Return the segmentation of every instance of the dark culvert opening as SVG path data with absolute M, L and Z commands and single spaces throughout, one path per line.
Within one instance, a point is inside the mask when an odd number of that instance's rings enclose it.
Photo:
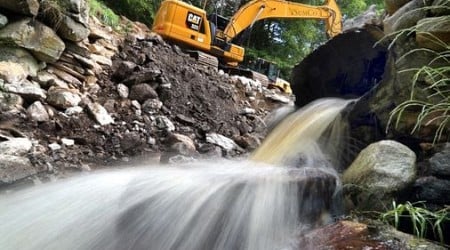
M 368 27 L 343 33 L 333 38 L 310 54 L 293 69 L 292 89 L 296 99 L 295 104 L 299 108 L 317 99 L 328 97 L 337 97 L 347 99 L 361 98 L 358 102 L 346 108 L 343 112 L 348 122 L 347 127 L 349 131 L 343 139 L 342 148 L 336 149 L 339 156 L 339 171 L 343 171 L 345 167 L 353 161 L 359 151 L 372 142 L 384 137 L 384 132 L 380 130 L 379 121 L 368 109 L 368 105 L 364 100 L 370 97 L 378 83 L 382 80 L 385 70 L 388 54 L 387 46 L 378 42 L 383 35 L 382 31 L 377 28 Z
M 292 89 L 296 97 L 296 106 L 301 107 L 316 99 L 324 97 L 339 97 L 347 99 L 356 98 L 362 96 L 375 86 L 382 78 L 386 62 L 387 54 L 387 47 L 377 44 L 378 39 L 372 31 L 363 29 L 344 33 L 330 40 L 309 55 L 293 69 Z

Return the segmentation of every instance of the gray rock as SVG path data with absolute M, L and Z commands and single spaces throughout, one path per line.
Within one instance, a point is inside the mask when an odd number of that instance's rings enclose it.
M 83 112 L 83 108 L 79 106 L 74 106 L 76 107 L 71 107 L 66 109 L 64 113 L 67 115 L 71 116 L 79 114 Z
M 143 143 L 141 140 L 141 136 L 136 132 L 132 132 L 124 134 L 120 140 L 120 148 L 124 151 L 130 151 L 134 149 L 136 149 L 142 145 Z
M 31 149 L 32 147 L 32 142 L 27 138 L 9 138 L 7 139 L 9 140 L 0 142 L 0 153 L 1 155 L 22 156 L 26 155 Z
M 167 143 L 170 148 L 172 151 L 182 155 L 191 155 L 195 153 L 196 149 L 195 144 L 193 140 L 187 136 L 180 134 L 174 133 L 167 137 Z
M 442 179 L 432 176 L 422 177 L 416 180 L 414 184 L 414 198 L 421 201 L 425 201 L 428 203 L 446 205 L 450 203 L 450 180 L 446 179 Z
M 0 29 L 6 26 L 8 22 L 8 18 L 5 16 L 1 14 L 0 15 Z
M 84 0 L 62 0 L 62 5 L 63 5 L 67 6 L 67 10 L 72 18 L 76 21 L 83 24 L 87 27 L 88 27 L 89 19 L 89 8 L 88 1 Z
M 5 84 L 4 86 L 5 90 L 11 93 L 17 94 L 24 98 L 25 100 L 30 101 L 41 100 L 45 100 L 47 96 L 46 91 L 40 88 L 40 86 L 38 83 L 27 81 L 29 80 L 23 80 L 22 82 L 13 84 Z
M 112 75 L 113 78 L 119 81 L 121 81 L 130 76 L 134 71 L 137 67 L 137 66 L 134 62 L 128 61 L 121 61 L 117 64 L 114 64 L 114 71 Z
M 241 147 L 245 149 L 252 150 L 256 149 L 261 144 L 261 140 L 255 136 L 250 134 L 244 134 L 246 135 L 235 137 L 237 138 L 233 138 L 236 143 Z
M 376 5 L 371 5 L 366 11 L 359 15 L 355 17 L 350 19 L 346 19 L 343 24 L 343 30 L 345 31 L 353 29 L 359 29 L 363 28 L 367 25 L 381 25 L 382 22 L 376 11 Z
M 100 39 L 104 39 L 108 41 L 111 41 L 112 39 L 111 35 L 102 29 L 101 29 L 97 26 L 91 26 L 90 28 L 90 32 L 89 37 L 94 39 L 96 40 Z
M 183 155 L 176 155 L 174 156 L 169 157 L 168 162 L 170 164 L 190 163 L 197 161 L 194 158 L 185 156 Z
M 278 102 L 286 104 L 289 104 L 291 102 L 290 98 L 284 96 L 276 93 L 270 92 L 269 92 L 265 94 L 265 98 Z
M 210 133 L 206 134 L 206 140 L 207 142 L 218 146 L 225 150 L 227 152 L 229 152 L 233 150 L 239 149 L 239 146 L 231 139 L 222 135 L 215 133 Z
M 133 107 L 137 110 L 141 110 L 142 107 L 140 103 L 136 100 L 132 100 L 131 103 L 132 107 Z
M 430 168 L 430 173 L 436 176 L 443 176 L 450 177 L 450 143 L 446 143 L 444 148 L 442 151 L 438 152 L 432 156 L 429 160 Z
M 358 197 L 356 205 L 362 208 L 374 210 L 382 210 L 390 205 L 397 194 L 412 184 L 416 176 L 416 170 L 415 163 L 416 157 L 414 152 L 404 145 L 394 141 L 385 140 L 371 144 L 361 152 L 348 169 L 344 172 L 342 180 L 344 185 L 355 186 L 358 188 L 360 193 L 354 194 Z
M 28 158 L 20 156 L 6 155 L 0 154 L 0 184 L 10 184 L 21 179 L 31 176 L 37 173 L 36 169 L 32 165 L 32 164 Z
M 129 89 L 126 85 L 122 84 L 118 84 L 117 87 L 117 91 L 120 97 L 126 99 L 124 98 L 128 98 L 129 94 Z
M 240 110 L 239 114 L 244 115 L 252 114 L 256 114 L 256 110 L 252 108 L 246 107 L 244 108 L 241 110 Z
M 385 34 L 390 34 L 399 30 L 409 28 L 415 25 L 418 21 L 426 16 L 428 10 L 424 9 L 425 3 L 423 0 L 413 0 L 403 6 L 391 16 L 387 17 L 384 21 L 384 30 Z
M 61 145 L 57 143 L 52 143 L 47 146 L 53 151 L 57 151 L 62 149 Z
M 27 78 L 28 74 L 25 70 L 23 66 L 15 62 L 1 61 L 0 64 L 0 79 L 1 79 L 8 83 L 15 84 L 19 84 Z
M 97 63 L 103 65 L 111 67 L 112 65 L 112 60 L 110 58 L 100 55 L 95 54 L 91 54 L 91 58 Z
M 450 43 L 450 15 L 445 16 L 426 18 L 421 20 L 417 23 L 416 40 L 420 47 L 428 48 L 437 51 L 443 51 L 447 50 Z
M 51 66 L 47 68 L 48 72 L 55 74 L 57 76 L 69 84 L 72 84 L 73 86 L 78 88 L 82 86 L 83 85 L 81 81 L 75 77 L 68 73 L 53 66 Z
M 22 97 L 18 95 L 10 93 L 8 93 L 0 91 L 0 112 L 12 111 L 16 110 L 17 111 L 21 109 L 23 105 L 24 101 Z M 0 89 L 3 86 L 0 81 Z
M 48 92 L 48 96 L 46 101 L 51 105 L 57 108 L 65 109 L 76 106 L 81 102 L 81 98 L 78 92 L 73 90 L 66 89 L 54 87 L 51 87 Z
M 54 62 L 58 60 L 65 48 L 65 44 L 56 34 L 53 30 L 36 20 L 29 18 L 24 18 L 7 25 L 7 26 L 0 30 L 0 43 L 7 44 L 11 44 L 28 49 L 35 57 L 41 61 L 48 62 Z
M 165 116 L 156 116 L 154 121 L 155 125 L 157 128 L 166 130 L 167 132 L 171 132 L 175 130 L 175 126 L 170 119 Z
M 88 13 L 79 14 L 75 13 L 71 13 L 71 6 L 75 6 L 71 2 L 71 0 L 62 0 L 62 1 L 68 2 L 67 7 L 63 12 L 60 7 L 54 4 L 49 1 L 45 1 L 41 2 L 42 7 L 41 8 L 47 10 L 43 18 L 48 25 L 55 28 L 59 36 L 65 39 L 72 41 L 80 41 L 88 37 L 90 31 L 88 23 Z M 84 1 L 80 1 L 79 6 L 85 5 L 87 3 Z M 86 6 L 86 11 L 88 11 Z
M 39 8 L 39 0 L 4 0 L 0 1 L 0 7 L 3 8 L 7 9 L 16 13 L 22 14 L 28 16 L 35 16 L 38 14 Z
M 125 78 L 124 83 L 130 85 L 142 83 L 146 83 L 155 81 L 161 76 L 162 72 L 159 70 L 148 70 L 148 71 L 136 73 L 133 74 L 126 79 Z
M 142 106 L 142 110 L 147 113 L 152 114 L 156 113 L 162 108 L 163 104 L 160 100 L 156 99 L 149 99 L 145 101 Z
M 31 120 L 40 122 L 49 121 L 50 119 L 50 117 L 48 113 L 46 108 L 44 106 L 40 101 L 37 101 L 33 103 L 27 108 L 27 114 L 28 116 Z
M 98 103 L 91 103 L 89 104 L 88 105 L 88 109 L 89 111 L 93 116 L 97 123 L 98 123 L 101 125 L 106 125 L 110 124 L 114 122 L 113 118 L 112 118 L 104 107 Z
M 142 103 L 149 99 L 154 99 L 158 97 L 157 93 L 150 85 L 145 83 L 140 83 L 142 84 L 137 84 L 132 86 L 130 90 L 129 98 L 133 100 L 136 100 Z
M 41 87 L 47 89 L 53 86 L 54 87 L 56 87 L 68 89 L 69 87 L 66 82 L 65 82 L 62 80 L 57 76 L 47 71 L 39 71 L 36 77 L 35 77 L 32 79 L 39 83 Z
M 62 144 L 66 146 L 71 146 L 75 145 L 75 140 L 66 138 L 62 138 L 61 141 Z
M 110 57 L 114 56 L 115 52 L 107 49 L 98 43 L 98 41 L 95 41 L 97 42 L 93 44 L 89 44 L 88 47 L 91 53 L 103 56 L 107 58 L 112 58 Z
M 16 48 L 4 46 L 0 46 L 0 70 L 1 78 L 10 83 L 20 82 L 28 76 L 35 77 L 39 69 L 39 65 L 35 58 L 26 50 L 22 48 Z

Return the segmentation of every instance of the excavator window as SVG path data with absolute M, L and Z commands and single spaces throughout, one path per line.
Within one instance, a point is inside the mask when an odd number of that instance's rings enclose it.
M 215 13 L 208 15 L 208 20 L 216 25 L 216 28 L 222 31 L 224 31 L 224 30 L 227 25 L 229 21 L 230 20 L 226 18 Z
M 279 75 L 279 70 L 276 64 L 266 60 L 262 58 L 248 58 L 244 61 L 244 65 L 250 69 L 265 75 L 272 81 L 276 81 L 276 80 Z

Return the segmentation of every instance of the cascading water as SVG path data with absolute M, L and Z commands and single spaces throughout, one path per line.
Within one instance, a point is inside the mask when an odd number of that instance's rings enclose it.
M 314 103 L 291 115 L 271 133 L 267 140 L 248 161 L 220 161 L 200 162 L 175 166 L 145 166 L 99 172 L 9 193 L 0 197 L 0 249 L 178 249 L 182 250 L 215 249 L 256 249 L 260 250 L 297 249 L 295 238 L 303 231 L 326 222 L 330 212 L 334 208 L 333 197 L 339 184 L 337 174 L 331 166 L 327 152 L 322 151 L 318 139 L 349 101 L 326 99 Z

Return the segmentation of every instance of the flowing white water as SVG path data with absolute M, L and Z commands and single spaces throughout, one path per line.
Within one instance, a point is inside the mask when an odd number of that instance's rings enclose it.
M 338 183 L 334 170 L 328 164 L 324 164 L 326 152 L 320 152 L 319 146 L 315 144 L 313 158 L 294 168 L 280 167 L 284 162 L 282 155 L 275 158 L 271 154 L 284 154 L 284 151 L 274 151 L 276 147 L 266 146 L 269 151 L 258 151 L 253 157 L 256 161 L 229 161 L 201 162 L 176 166 L 145 166 L 94 173 L 14 192 L 0 196 L 0 249 L 153 249 L 162 250 L 169 249 L 190 250 L 229 249 L 268 250 L 297 248 L 294 238 L 303 229 L 324 223 L 333 205 L 332 199 Z M 321 133 L 347 103 L 334 99 L 324 101 L 331 107 L 340 106 L 325 114 L 322 101 L 311 105 L 319 107 L 305 118 L 297 121 L 303 132 L 297 133 L 294 141 L 282 146 L 290 152 L 284 157 L 295 158 L 294 154 L 311 154 L 310 146 L 298 146 L 304 143 L 315 143 L 318 136 L 310 133 Z M 313 121 L 316 117 L 314 113 L 329 118 Z M 268 142 L 283 144 L 282 139 Z M 304 129 L 309 126 L 321 129 Z M 288 129 L 297 129 L 291 124 Z M 303 137 L 308 139 L 302 142 Z

